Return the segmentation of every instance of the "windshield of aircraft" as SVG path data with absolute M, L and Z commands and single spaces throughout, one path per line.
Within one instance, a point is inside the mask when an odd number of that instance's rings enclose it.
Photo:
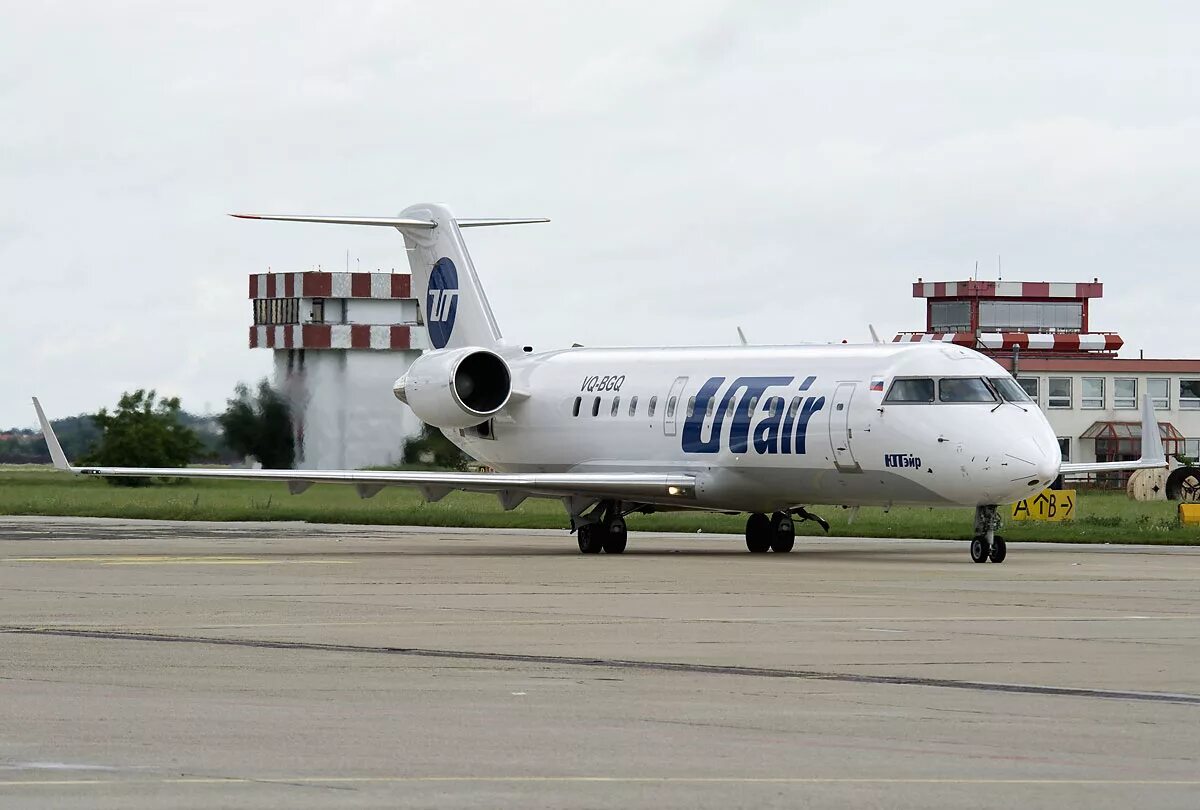
M 939 401 L 944 402 L 983 402 L 992 403 L 996 402 L 996 397 L 984 379 L 979 377 L 969 377 L 965 378 L 943 378 L 939 380 L 938 386 Z
M 891 403 L 932 403 L 934 399 L 934 381 L 930 378 L 901 378 L 894 381 L 884 401 Z
M 1019 403 L 1028 403 L 1032 401 L 1023 388 L 1012 377 L 1001 377 L 999 378 L 989 378 L 992 384 L 1006 402 Z

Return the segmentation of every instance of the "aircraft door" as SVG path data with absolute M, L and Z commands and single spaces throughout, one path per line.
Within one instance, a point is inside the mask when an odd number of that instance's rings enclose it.
M 665 436 L 675 436 L 677 432 L 677 426 L 680 411 L 685 407 L 682 398 L 682 393 L 688 379 L 686 376 L 676 378 L 672 385 L 666 400 L 663 404 L 663 427 Z
M 829 420 L 830 439 L 836 468 L 841 472 L 861 472 L 861 467 L 856 460 L 852 451 L 852 430 L 849 419 L 850 405 L 857 383 L 853 382 L 838 383 L 834 396 Z

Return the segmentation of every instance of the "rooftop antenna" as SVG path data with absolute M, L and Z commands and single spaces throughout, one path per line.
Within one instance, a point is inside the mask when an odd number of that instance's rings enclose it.
M 997 280 L 1002 282 L 1002 272 L 1001 257 L 999 253 L 997 255 L 997 268 L 998 276 Z
M 975 261 L 975 266 L 974 273 L 972 278 L 972 282 L 978 279 L 978 260 Z

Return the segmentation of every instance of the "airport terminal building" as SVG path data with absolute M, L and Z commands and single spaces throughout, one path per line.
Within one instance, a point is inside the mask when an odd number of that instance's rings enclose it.
M 1200 359 L 1162 359 L 1118 357 L 1124 341 L 1117 333 L 1095 330 L 1089 320 L 1089 302 L 1103 295 L 1103 285 L 1097 281 L 1077 283 L 984 281 L 929 282 L 919 279 L 913 286 L 913 297 L 926 299 L 926 330 L 895 335 L 894 342 L 950 342 L 982 350 L 1012 372 L 1031 398 L 1042 408 L 1059 439 L 1064 461 L 1079 462 L 1133 460 L 1141 453 L 1140 403 L 1144 394 L 1150 394 L 1159 417 L 1159 426 L 1167 454 L 1200 457 Z

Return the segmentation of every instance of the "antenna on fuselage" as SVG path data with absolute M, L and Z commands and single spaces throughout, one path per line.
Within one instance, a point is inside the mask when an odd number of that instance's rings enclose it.
M 748 346 L 749 344 L 747 339 L 741 327 L 739 326 L 736 327 L 741 346 Z
M 870 334 L 873 344 L 881 344 L 882 342 L 872 324 L 868 324 Z

